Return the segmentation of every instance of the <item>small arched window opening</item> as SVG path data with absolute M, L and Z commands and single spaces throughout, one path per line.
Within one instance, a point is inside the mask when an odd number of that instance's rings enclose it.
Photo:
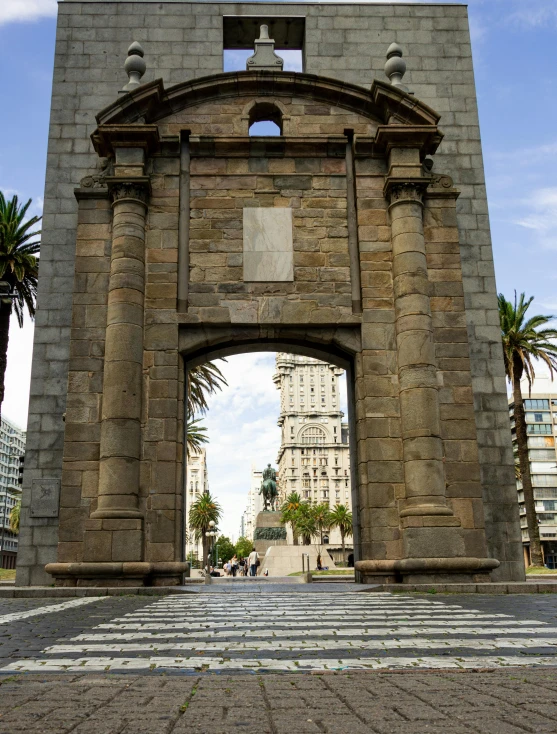
M 249 136 L 278 136 L 282 135 L 283 127 L 282 112 L 275 104 L 268 102 L 262 102 L 254 105 L 251 109 L 249 115 Z

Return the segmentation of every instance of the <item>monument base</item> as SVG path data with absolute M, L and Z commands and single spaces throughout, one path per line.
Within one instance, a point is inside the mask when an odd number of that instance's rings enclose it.
M 458 583 L 485 583 L 491 580 L 490 572 L 499 566 L 499 561 L 488 558 L 455 557 L 457 558 L 411 558 L 395 560 L 364 560 L 356 562 L 355 569 L 361 574 L 362 584 L 387 584 Z
M 285 546 L 287 543 L 287 538 L 286 529 L 281 522 L 281 512 L 275 511 L 263 511 L 257 514 L 254 535 L 254 546 L 261 559 L 264 555 L 271 546 Z
M 261 560 L 260 571 L 262 575 L 267 569 L 269 577 L 288 576 L 293 573 L 302 572 L 303 568 L 302 561 L 304 554 L 309 555 L 309 566 L 311 572 L 317 570 L 317 557 L 320 553 L 322 566 L 332 570 L 336 568 L 334 563 L 326 548 L 316 545 L 300 545 L 296 546 L 292 545 L 270 546 Z M 307 571 L 307 559 L 305 559 L 306 569 Z
M 103 587 L 112 586 L 129 587 L 174 586 L 183 584 L 183 576 L 189 576 L 189 562 L 161 562 L 155 563 L 135 562 L 110 563 L 50 563 L 45 566 L 45 571 L 53 576 L 56 586 L 73 587 Z

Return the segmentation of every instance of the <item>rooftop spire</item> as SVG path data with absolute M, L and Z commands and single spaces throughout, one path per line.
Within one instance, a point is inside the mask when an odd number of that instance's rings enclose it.
M 259 39 L 255 39 L 254 44 L 255 51 L 253 55 L 247 59 L 246 68 L 248 70 L 282 71 L 284 62 L 274 51 L 275 40 L 269 38 L 268 25 L 261 25 Z
M 146 70 L 146 64 L 143 58 L 144 51 L 141 45 L 135 40 L 128 48 L 127 56 L 124 67 L 128 75 L 129 80 L 120 93 L 128 93 L 141 85 L 141 78 L 144 74 Z
M 406 71 L 406 62 L 402 59 L 403 53 L 403 49 L 395 42 L 390 45 L 387 51 L 387 60 L 384 68 L 386 76 L 389 78 L 391 85 L 396 87 L 405 92 L 409 91 L 407 87 L 402 83 L 402 79 Z

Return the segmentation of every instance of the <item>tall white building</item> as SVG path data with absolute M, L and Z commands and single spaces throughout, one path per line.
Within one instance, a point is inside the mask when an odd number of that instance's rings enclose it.
M 21 497 L 20 477 L 23 469 L 23 458 L 25 453 L 26 433 L 3 417 L 0 422 L 0 568 L 15 568 L 18 548 L 18 537 L 9 530 L 9 519 L 12 510 Z
M 241 535 L 252 541 L 253 539 L 257 514 L 263 510 L 263 500 L 259 492 L 262 481 L 262 469 L 257 469 L 255 464 L 252 463 L 251 469 L 250 486 L 248 493 L 248 499 L 246 508 L 242 516 L 241 525 Z
M 344 415 L 341 410 L 339 379 L 344 372 L 341 368 L 315 359 L 286 353 L 276 353 L 276 372 L 273 379 L 281 394 L 281 410 L 278 423 L 281 428 L 281 444 L 278 456 L 278 483 L 281 502 L 290 492 L 297 491 L 302 498 L 315 504 L 328 503 L 331 509 L 338 504 L 344 504 L 352 511 L 350 475 L 350 455 L 348 433 L 348 424 L 343 422 Z M 339 531 L 335 528 L 328 536 L 327 546 L 335 560 L 340 560 L 341 539 Z M 351 539 L 347 538 L 347 547 L 351 547 Z
M 557 569 L 557 458 L 556 447 L 557 425 L 557 385 L 548 378 L 536 377 L 530 393 L 526 380 L 521 385 L 527 426 L 530 466 L 537 518 L 539 526 L 541 544 L 545 563 L 549 568 Z M 525 552 L 525 562 L 529 566 L 529 537 L 527 527 L 522 484 L 517 480 L 518 497 L 521 520 L 522 539 Z M 513 401 L 511 397 L 509 404 L 513 442 L 517 439 L 513 417 Z
M 202 561 L 203 554 L 202 543 L 201 539 L 196 540 L 194 531 L 189 526 L 189 509 L 198 496 L 209 489 L 207 464 L 206 457 L 206 450 L 202 448 L 197 452 L 192 452 L 187 460 L 186 477 L 186 526 L 187 530 L 186 535 L 186 559 L 189 561 Z

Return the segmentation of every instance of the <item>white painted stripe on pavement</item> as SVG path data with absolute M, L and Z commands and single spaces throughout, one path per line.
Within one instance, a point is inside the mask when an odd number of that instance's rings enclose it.
M 171 669 L 192 670 L 281 670 L 294 671 L 315 670 L 398 669 L 402 668 L 457 669 L 521 667 L 525 665 L 555 666 L 555 657 L 529 656 L 475 656 L 466 658 L 454 657 L 404 657 L 329 659 L 318 659 L 298 661 L 272 659 L 253 659 L 227 660 L 217 657 L 197 657 L 172 657 L 126 658 L 94 657 L 73 659 L 65 658 L 43 660 L 20 660 L 12 663 L 2 669 L 3 671 L 22 672 L 86 672 L 98 671 Z
M 17 621 L 30 617 L 57 612 L 91 603 L 107 597 L 84 597 L 82 598 L 74 599 L 54 605 L 42 607 L 38 607 L 34 609 L 8 614 L 0 616 L 0 624 L 6 624 L 10 622 Z

